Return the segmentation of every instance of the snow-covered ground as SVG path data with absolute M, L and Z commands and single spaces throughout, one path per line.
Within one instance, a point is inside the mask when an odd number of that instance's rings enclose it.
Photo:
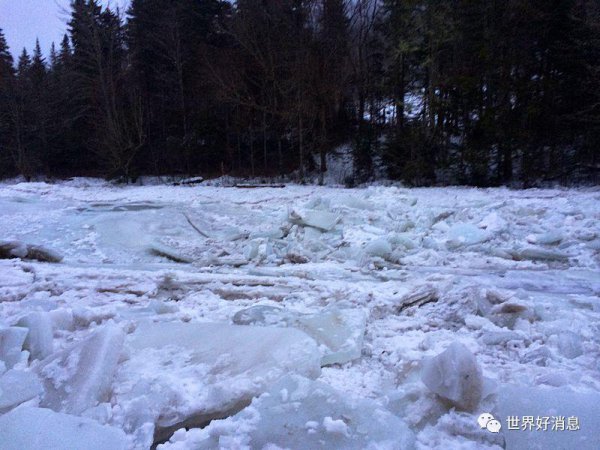
M 199 186 L 115 187 L 97 180 L 78 179 L 60 184 L 30 183 L 0 185 L 0 240 L 43 246 L 65 256 L 59 264 L 35 261 L 36 254 L 12 244 L 21 258 L 0 260 L 0 449 L 58 448 L 145 449 L 157 444 L 159 449 L 240 448 L 473 449 L 600 448 L 600 190 L 529 190 L 449 188 L 410 189 L 379 187 L 352 190 L 309 186 L 251 189 Z M 477 423 L 481 413 L 491 413 L 502 426 L 498 434 L 494 428 Z

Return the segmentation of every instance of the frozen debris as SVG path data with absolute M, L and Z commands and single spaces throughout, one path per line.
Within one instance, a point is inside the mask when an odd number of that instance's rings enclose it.
M 429 303 L 435 302 L 439 300 L 439 295 L 438 290 L 432 287 L 428 286 L 424 286 L 402 297 L 396 304 L 394 312 L 397 314 L 410 307 L 418 307 L 423 305 Z
M 423 363 L 422 381 L 430 390 L 449 402 L 453 406 L 463 410 L 474 411 L 482 398 L 484 386 L 484 382 L 481 370 L 474 355 L 462 343 L 454 342 L 442 353 L 435 357 L 426 359 Z
M 192 177 L 183 179 L 177 182 L 174 182 L 173 185 L 176 186 L 185 185 L 192 186 L 196 184 L 201 183 L 204 181 L 203 177 L 199 176 L 195 177 Z
M 589 392 L 576 392 L 567 387 L 556 388 L 543 386 L 538 387 L 526 386 L 503 385 L 499 387 L 497 407 L 492 413 L 497 417 L 504 417 L 503 430 L 507 449 L 523 449 L 534 450 L 559 449 L 596 450 L 600 448 L 600 416 L 599 411 L 600 395 L 597 391 Z M 534 423 L 530 428 L 524 417 L 534 417 Z M 537 428 L 535 421 L 539 416 L 541 428 Z M 517 427 L 519 431 L 511 431 L 508 426 Z
M 25 244 L 25 243 L 17 241 L 2 241 L 0 244 L 0 259 L 6 259 L 19 258 L 27 260 L 35 260 L 44 262 L 59 263 L 64 257 L 55 251 L 42 246 Z
M 379 238 L 371 241 L 365 246 L 365 253 L 370 256 L 381 257 L 379 258 L 388 259 L 393 251 L 391 244 L 387 239 L 383 238 Z
M 209 238 L 209 235 L 207 234 L 198 227 L 190 218 L 187 214 L 183 213 L 183 214 L 186 219 L 186 220 L 194 230 L 202 236 L 206 238 Z
M 288 373 L 294 373 L 313 378 L 320 376 L 320 354 L 315 341 L 301 331 L 289 328 L 252 327 L 214 323 L 148 322 L 140 325 L 127 341 L 132 357 L 119 368 L 120 391 L 117 396 L 119 402 L 124 405 L 133 430 L 142 423 L 153 422 L 156 440 L 168 438 L 175 429 L 185 426 L 202 426 L 216 417 L 223 417 L 246 406 L 253 397 L 263 392 L 272 384 Z M 142 412 L 139 407 L 140 402 L 147 405 Z
M 193 260 L 183 255 L 179 254 L 176 250 L 158 243 L 154 243 L 149 246 L 148 250 L 150 254 L 157 256 L 163 257 L 175 262 L 180 263 L 192 263 Z
M 0 417 L 0 440 L 3 450 L 20 450 L 33 449 L 56 450 L 126 450 L 128 446 L 128 441 L 125 433 L 117 428 L 101 425 L 93 420 L 55 412 L 48 409 L 24 407 L 14 410 Z
M 302 211 L 294 210 L 289 213 L 288 220 L 290 223 L 304 226 L 307 226 L 319 229 L 323 231 L 331 231 L 340 220 L 340 216 L 330 212 L 322 210 L 313 210 L 307 209 Z
M 322 366 L 345 363 L 361 357 L 363 338 L 366 325 L 366 316 L 362 310 L 329 308 L 314 314 L 298 314 L 279 308 L 262 305 L 258 305 L 237 312 L 233 318 L 233 323 L 247 325 L 278 326 L 289 326 L 297 328 L 303 331 L 315 340 L 319 345 L 323 354 L 321 361 Z
M 542 234 L 534 235 L 536 234 L 531 234 L 526 237 L 527 241 L 532 244 L 547 245 L 559 245 L 564 238 L 563 234 L 559 231 L 553 231 Z
M 25 259 L 37 260 L 43 262 L 58 263 L 63 260 L 63 256 L 59 253 L 51 249 L 41 246 L 32 245 L 28 245 L 27 248 L 28 252 Z
M 3 361 L 8 369 L 12 368 L 15 364 L 19 362 L 21 358 L 21 354 L 24 342 L 29 331 L 25 328 L 17 327 L 6 327 L 0 326 L 0 361 Z
M 561 252 L 550 250 L 534 247 L 529 247 L 521 249 L 517 249 L 510 252 L 514 260 L 530 260 L 553 261 L 567 262 L 569 259 L 569 255 Z
M 21 258 L 24 259 L 27 255 L 28 252 L 26 244 L 21 242 L 15 241 L 2 241 L 0 244 L 0 258 L 3 259 Z
M 493 306 L 485 317 L 489 319 L 493 323 L 498 326 L 513 329 L 518 321 L 521 319 L 527 320 L 532 322 L 535 318 L 535 313 L 527 306 L 516 301 L 511 300 Z
M 292 264 L 305 264 L 309 262 L 310 262 L 310 258 L 297 251 L 289 251 L 285 256 L 286 261 L 287 261 Z
M 524 320 L 532 323 L 536 318 L 536 314 L 530 307 L 520 300 L 505 293 L 493 290 L 483 289 L 475 293 L 475 302 L 477 306 L 477 312 L 498 327 L 506 327 L 512 330 L 520 319 Z
M 52 354 L 54 349 L 53 340 L 53 326 L 51 317 L 48 312 L 34 312 L 20 319 L 16 326 L 28 329 L 28 333 L 23 346 L 24 349 L 29 351 L 31 360 L 37 359 L 41 360 Z
M 34 373 L 12 369 L 0 376 L 0 414 L 4 413 L 24 402 L 30 400 L 43 393 L 44 389 L 39 379 Z
M 88 338 L 42 361 L 36 370 L 44 382 L 46 393 L 40 405 L 58 411 L 79 414 L 103 401 L 107 401 L 110 395 L 111 385 L 121 353 L 125 334 L 117 325 L 105 325 L 96 331 Z
M 171 450 L 229 448 L 245 448 L 262 449 L 273 448 L 318 449 L 337 448 L 363 450 L 388 449 L 401 450 L 414 448 L 415 435 L 402 420 L 368 399 L 353 399 L 323 383 L 296 376 L 288 376 L 273 386 L 268 392 L 253 400 L 252 404 L 237 414 L 224 420 L 213 421 L 205 429 L 178 430 L 168 443 L 159 446 L 159 450 Z
M 482 243 L 488 241 L 492 236 L 490 232 L 477 227 L 474 225 L 466 223 L 456 223 L 447 232 L 448 240 L 446 243 L 448 249 L 456 249 L 460 247 L 464 247 Z

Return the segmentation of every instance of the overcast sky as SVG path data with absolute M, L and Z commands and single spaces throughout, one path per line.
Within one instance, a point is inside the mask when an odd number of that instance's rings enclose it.
M 15 57 L 21 52 L 23 47 L 32 50 L 35 44 L 36 37 L 39 38 L 43 52 L 47 55 L 53 40 L 58 45 L 66 31 L 67 25 L 70 0 L 0 0 L 0 27 L 4 32 L 12 53 Z M 128 4 L 128 0 L 104 0 L 100 3 L 123 6 Z

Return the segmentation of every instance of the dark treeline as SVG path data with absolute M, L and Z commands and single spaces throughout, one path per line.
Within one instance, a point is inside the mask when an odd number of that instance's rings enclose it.
M 128 180 L 142 174 L 273 176 L 295 172 L 299 178 L 326 170 L 327 154 L 343 144 L 353 152 L 354 172 L 347 183 L 371 180 L 376 166 L 385 166 L 389 177 L 417 184 L 440 183 L 497 184 L 519 182 L 529 186 L 540 181 L 566 182 L 590 179 L 600 167 L 600 0 L 239 0 L 234 3 L 217 0 L 133 0 L 125 13 L 100 6 L 96 0 L 73 0 L 67 34 L 45 58 L 38 43 L 30 56 L 25 49 L 14 62 L 0 29 L 0 176 L 48 176 L 97 175 Z

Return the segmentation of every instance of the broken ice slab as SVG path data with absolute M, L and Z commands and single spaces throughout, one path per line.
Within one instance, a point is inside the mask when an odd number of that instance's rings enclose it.
M 315 341 L 301 331 L 290 328 L 270 328 L 243 326 L 216 323 L 148 322 L 141 325 L 126 341 L 132 357 L 119 368 L 117 401 L 125 405 L 132 405 L 137 402 L 144 402 L 148 405 L 142 413 L 148 417 L 139 418 L 141 413 L 137 407 L 125 408 L 124 413 L 134 430 L 141 423 L 153 422 L 157 428 L 155 439 L 168 438 L 174 427 L 203 425 L 212 419 L 242 408 L 255 396 L 263 392 L 272 384 L 288 373 L 294 373 L 313 378 L 320 376 L 320 355 Z
M 576 333 L 567 330 L 560 333 L 556 337 L 552 336 L 549 341 L 557 341 L 558 350 L 563 356 L 569 359 L 573 359 L 583 354 L 583 350 L 582 339 L 580 335 Z
M 342 364 L 359 358 L 361 354 L 366 323 L 366 315 L 362 310 L 348 309 L 344 310 L 333 309 L 309 315 L 298 316 L 296 327 L 302 330 L 312 337 L 322 346 L 323 355 L 321 359 L 321 365 Z
M 44 391 L 43 387 L 39 379 L 34 373 L 14 369 L 6 372 L 0 378 L 0 414 L 4 413 L 24 402 L 32 399 Z
M 484 385 L 482 372 L 474 355 L 462 344 L 454 341 L 445 351 L 435 357 L 426 359 L 423 363 L 422 381 L 430 390 L 449 402 L 452 406 L 469 411 L 474 411 L 482 398 Z
M 124 432 L 116 428 L 102 425 L 92 420 L 75 416 L 58 413 L 48 409 L 23 407 L 14 410 L 0 417 L 0 442 L 3 450 L 31 450 L 35 449 L 54 450 L 124 450 L 128 448 L 128 441 Z
M 502 429 L 506 444 L 506 449 L 522 449 L 535 450 L 558 449 L 596 450 L 600 448 L 600 396 L 600 392 L 595 391 L 585 392 L 577 392 L 568 387 L 555 388 L 543 386 L 537 387 L 527 386 L 501 385 L 498 390 L 498 397 L 497 406 L 493 412 L 494 416 L 503 418 Z M 530 416 L 542 418 L 541 428 L 536 428 L 536 423 L 530 428 L 522 420 L 524 416 Z M 507 421 L 509 417 L 520 419 L 518 425 L 518 430 L 509 430 Z M 546 417 L 549 419 L 546 425 L 543 424 Z
M 0 360 L 3 361 L 8 369 L 12 368 L 20 360 L 23 344 L 29 331 L 25 328 L 17 327 L 6 327 L 0 326 Z
M 273 246 L 269 240 L 265 238 L 258 238 L 252 240 L 248 245 L 244 253 L 244 257 L 248 260 L 252 260 L 257 259 L 261 261 L 268 258 L 274 254 Z
M 43 359 L 53 353 L 53 326 L 50 314 L 46 312 L 34 312 L 20 319 L 16 326 L 28 329 L 28 333 L 23 346 L 24 349 L 30 351 L 30 360 L 39 359 Z
M 393 249 L 390 243 L 387 239 L 383 238 L 379 238 L 371 241 L 366 245 L 364 249 L 366 254 L 370 256 L 374 256 L 379 257 L 386 259 L 391 255 Z
M 403 450 L 414 448 L 414 434 L 403 421 L 371 400 L 363 399 L 353 399 L 325 384 L 298 376 L 287 376 L 274 385 L 268 392 L 253 400 L 252 404 L 237 414 L 224 420 L 213 421 L 205 429 L 178 430 L 168 443 L 159 446 L 159 450 L 169 450 L 231 448 L 242 448 L 265 449 L 269 448 L 318 449 L 329 449 L 336 448 L 348 450 L 385 449 Z
M 363 337 L 366 325 L 366 315 L 362 310 L 329 308 L 314 314 L 301 314 L 274 307 L 262 305 L 258 305 L 237 312 L 232 319 L 234 323 L 247 325 L 251 324 L 267 326 L 290 326 L 300 329 L 317 341 L 322 351 L 321 365 L 342 364 L 360 358 L 363 344 Z
M 312 227 L 325 231 L 331 231 L 340 220 L 340 216 L 336 214 L 326 211 L 305 209 L 307 210 L 292 210 L 289 214 L 288 221 L 295 224 Z
M 5 259 L 18 258 L 31 260 L 35 260 L 43 262 L 51 262 L 56 263 L 62 261 L 63 257 L 58 252 L 41 246 L 25 244 L 25 243 L 18 241 L 0 241 L 0 259 Z
M 482 243 L 487 241 L 492 237 L 491 233 L 476 226 L 468 223 L 456 223 L 447 232 L 448 240 L 446 244 L 449 249 L 455 249 L 464 246 L 468 246 Z
M 101 402 L 108 400 L 113 378 L 121 352 L 125 334 L 117 325 L 104 325 L 85 340 L 45 359 L 35 369 L 44 382 L 46 393 L 42 399 L 41 406 L 47 407 L 57 411 L 79 414 Z

